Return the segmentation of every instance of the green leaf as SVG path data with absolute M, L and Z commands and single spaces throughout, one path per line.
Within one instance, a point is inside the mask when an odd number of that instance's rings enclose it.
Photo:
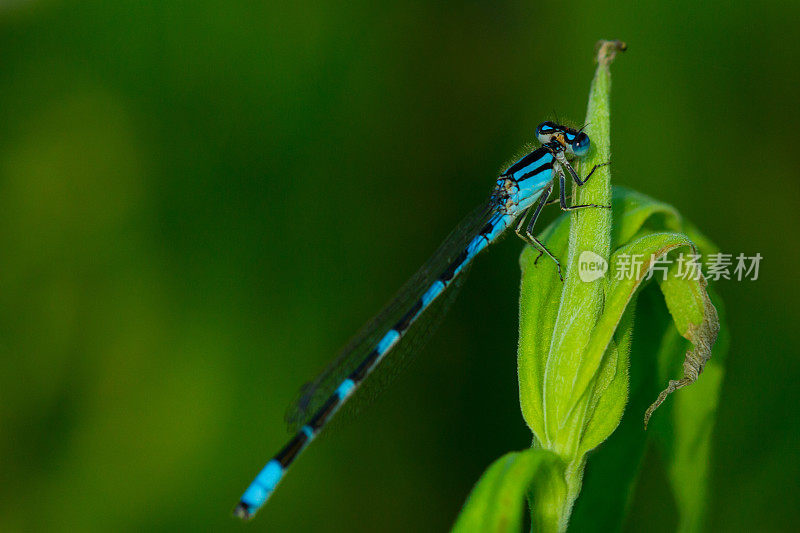
M 485 472 L 472 491 L 452 531 L 456 533 L 487 532 L 519 532 L 523 524 L 525 498 L 529 497 L 532 507 L 539 511 L 533 515 L 535 531 L 558 531 L 561 503 L 566 493 L 566 485 L 564 481 L 564 464 L 556 454 L 540 448 L 534 448 L 519 452 L 510 452 L 494 462 Z
M 622 187 L 613 187 L 613 200 L 614 224 L 612 228 L 612 248 L 616 249 L 630 241 L 643 230 L 655 232 L 682 232 L 682 218 L 675 208 L 668 204 L 656 200 L 644 194 Z
M 562 286 L 552 261 L 540 260 L 540 254 L 531 247 L 525 247 L 520 259 L 522 274 L 520 306 L 520 342 L 518 364 L 520 387 L 520 400 L 523 416 L 538 442 L 544 442 L 542 387 L 545 364 L 559 307 L 557 297 Z M 617 187 L 613 191 L 613 215 L 612 246 L 617 247 L 637 234 L 681 228 L 681 217 L 673 207 L 628 189 Z M 586 443 L 583 447 L 585 452 L 602 442 L 602 432 L 606 437 L 609 430 L 599 431 L 598 423 L 602 420 L 619 420 L 625 401 L 613 401 L 613 398 L 625 397 L 627 387 L 624 371 L 617 373 L 615 368 L 625 371 L 632 324 L 619 336 L 628 339 L 622 346 L 622 357 L 617 361 L 616 351 L 610 354 L 608 363 L 603 363 L 602 376 L 590 407 L 596 407 L 604 412 L 592 415 L 584 439 Z M 541 234 L 540 238 L 556 257 L 563 257 L 567 248 L 570 214 L 563 214 Z M 603 392 L 615 376 L 613 395 L 602 400 Z M 612 350 L 617 350 L 617 345 L 612 343 Z
M 692 245 L 686 236 L 678 234 L 660 233 L 645 236 L 618 249 L 612 256 L 609 265 L 611 273 L 616 272 L 622 257 L 640 255 L 644 257 L 644 264 L 638 273 L 632 277 L 624 276 L 620 279 L 613 275 L 605 279 L 605 303 L 603 312 L 590 334 L 589 341 L 584 350 L 573 380 L 567 403 L 571 405 L 578 405 L 581 398 L 592 393 L 596 375 L 602 363 L 615 332 L 631 299 L 646 275 L 652 262 L 671 250 Z M 604 433 L 603 439 L 609 435 L 619 422 L 619 418 L 603 420 L 603 429 L 597 435 Z M 581 449 L 585 452 L 599 444 L 596 438 L 581 444 Z M 627 396 L 613 398 L 613 401 L 624 405 Z M 583 413 L 573 413 L 576 418 Z
M 714 345 L 714 357 L 707 361 L 701 379 L 674 397 L 673 404 L 659 423 L 654 423 L 652 430 L 661 450 L 679 514 L 678 530 L 687 532 L 703 530 L 705 525 L 708 487 L 708 474 L 711 458 L 711 440 L 722 381 L 724 377 L 724 365 L 728 344 L 727 334 Z M 685 342 L 677 343 L 672 353 L 659 354 L 659 372 L 662 383 L 666 376 L 673 374 Z M 711 294 L 719 313 L 723 315 L 721 302 Z
M 610 437 L 591 454 L 588 461 L 582 491 L 576 503 L 570 523 L 570 531 L 582 533 L 620 531 L 629 507 L 648 441 L 653 433 L 643 431 L 642 414 L 661 388 L 654 360 L 676 356 L 680 357 L 682 351 L 676 352 L 664 338 L 667 334 L 679 338 L 656 284 L 649 284 L 641 290 L 636 298 L 635 312 L 637 317 L 630 355 L 630 389 L 626 411 L 619 425 Z
M 545 436 L 543 408 L 542 402 L 545 364 L 554 326 L 558 312 L 560 295 L 563 286 L 554 263 L 530 246 L 526 246 L 520 257 L 520 265 L 522 272 L 520 295 L 519 351 L 518 364 L 520 403 L 523 416 L 533 434 L 537 444 L 544 442 Z M 541 234 L 540 239 L 557 258 L 565 257 L 568 240 L 569 225 L 567 217 L 561 217 Z
M 641 256 L 645 259 L 637 275 L 631 278 L 610 276 L 605 279 L 605 305 L 584 350 L 567 404 L 584 408 L 583 413 L 574 408 L 564 425 L 575 424 L 583 428 L 577 458 L 571 457 L 575 464 L 568 468 L 574 483 L 580 483 L 584 455 L 606 439 L 613 432 L 620 420 L 628 395 L 627 384 L 628 354 L 633 328 L 631 304 L 655 260 L 677 249 L 694 250 L 693 243 L 683 234 L 658 232 L 658 224 L 679 225 L 681 221 L 669 207 L 639 196 L 637 202 L 632 202 L 633 195 L 622 193 L 628 207 L 619 208 L 619 216 L 624 218 L 618 226 L 631 234 L 637 234 L 636 239 L 615 251 L 611 258 L 609 272 L 615 272 L 622 256 Z M 704 280 L 684 280 L 677 277 L 674 268 L 660 286 L 667 296 L 667 302 L 678 330 L 698 343 L 698 349 L 689 352 L 689 364 L 708 360 L 711 345 L 719 327 L 714 309 L 706 293 Z M 539 305 L 530 316 L 521 320 L 520 353 L 526 352 L 528 356 L 520 359 L 521 389 L 535 390 L 534 399 L 522 399 L 525 416 L 535 433 L 542 430 L 541 418 L 543 410 L 535 400 L 540 389 L 535 378 L 542 379 L 542 357 L 535 352 L 546 353 L 549 328 L 554 316 L 553 308 L 540 300 L 546 297 L 527 284 L 524 279 L 521 306 Z M 557 221 L 554 227 L 547 232 L 554 249 L 563 249 L 563 222 Z M 554 274 L 532 273 L 530 277 L 531 283 L 556 283 Z M 534 254 L 523 254 L 523 268 L 530 268 Z M 676 352 L 666 347 L 661 352 L 674 358 Z M 625 220 L 628 209 L 636 215 Z M 537 337 L 536 323 L 541 327 Z
M 543 443 L 564 456 L 574 456 L 578 446 L 584 408 L 568 400 L 582 354 L 603 306 L 603 284 L 600 279 L 586 284 L 578 277 L 580 254 L 588 251 L 607 261 L 611 248 L 611 211 L 603 208 L 586 208 L 570 212 L 568 257 L 566 263 L 566 275 L 555 323 L 548 348 L 544 369 L 543 405 L 544 427 Z M 621 42 L 601 41 L 598 51 L 598 65 L 591 85 L 586 120 L 586 131 L 593 143 L 593 151 L 579 165 L 578 171 L 584 176 L 595 169 L 590 180 L 584 186 L 573 188 L 574 204 L 611 205 L 610 166 L 605 164 L 611 159 L 610 138 L 610 98 L 611 76 L 609 67 L 617 50 L 625 50 Z
M 604 360 L 598 373 L 598 378 L 588 406 L 588 419 L 581 440 L 580 454 L 584 454 L 593 449 L 607 438 L 616 427 L 623 414 L 628 395 L 629 367 L 629 359 L 634 323 L 633 306 L 628 306 L 622 316 L 618 326 L 610 343 Z
M 711 350 L 715 343 L 719 330 L 719 321 L 717 313 L 706 290 L 707 283 L 701 275 L 697 280 L 681 278 L 677 271 L 679 264 L 673 262 L 668 271 L 665 279 L 660 282 L 660 286 L 679 333 L 693 344 L 693 349 L 686 353 L 683 366 L 683 376 L 678 380 L 670 380 L 667 387 L 645 413 L 645 428 L 654 411 L 661 405 L 669 394 L 696 381 L 711 357 Z
M 663 452 L 669 478 L 680 515 L 680 530 L 697 531 L 702 529 L 707 491 L 707 471 L 710 458 L 710 436 L 718 395 L 727 342 L 726 329 L 714 347 L 714 357 L 709 361 L 703 374 L 696 384 L 676 397 L 673 404 L 661 408 L 667 410 L 646 434 L 642 429 L 642 413 L 665 381 L 679 369 L 687 341 L 681 337 L 658 289 L 663 288 L 663 283 L 644 291 L 637 306 L 638 319 L 632 349 L 631 390 L 628 411 L 619 426 L 601 449 L 592 455 L 582 493 L 577 502 L 570 526 L 575 531 L 612 531 L 620 529 L 635 486 L 647 440 L 656 437 Z M 681 219 L 671 207 L 634 192 L 615 187 L 614 193 L 615 229 L 624 237 L 651 235 L 666 229 L 686 232 L 703 255 L 716 252 L 716 247 L 689 224 Z M 721 309 L 719 300 L 709 291 L 717 309 Z M 679 306 L 673 306 L 673 313 L 680 314 Z

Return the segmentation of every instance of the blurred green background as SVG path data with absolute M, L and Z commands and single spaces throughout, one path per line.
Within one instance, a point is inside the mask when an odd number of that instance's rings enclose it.
M 714 444 L 710 522 L 713 531 L 790 531 L 800 527 L 796 492 L 800 475 L 798 248 L 800 40 L 795 37 L 800 3 L 656 2 L 255 2 L 25 1 L 0 2 L 0 531 L 113 531 L 242 530 L 229 513 L 250 479 L 287 438 L 281 416 L 301 383 L 311 378 L 418 267 L 459 219 L 486 196 L 500 167 L 553 112 L 579 122 L 584 116 L 596 39 L 623 38 L 630 48 L 613 66 L 613 180 L 676 205 L 726 252 L 764 255 L 759 281 L 717 283 L 727 305 L 732 343 Z M 531 438 L 519 412 L 515 362 L 520 241 L 509 237 L 477 262 L 457 304 L 413 368 L 360 416 L 312 446 L 250 527 L 252 531 L 442 531 L 451 524 L 471 487 L 488 464 L 506 451 L 528 447 Z M 638 494 L 629 530 L 670 528 L 652 480 Z

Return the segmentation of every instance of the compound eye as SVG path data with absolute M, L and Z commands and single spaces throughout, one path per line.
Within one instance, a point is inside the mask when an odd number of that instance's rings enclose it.
M 556 124 L 549 121 L 547 121 L 542 123 L 537 127 L 536 132 L 536 136 L 539 141 L 544 144 L 551 141 L 551 136 L 557 132 L 558 128 Z
M 589 150 L 590 146 L 590 139 L 586 133 L 580 132 L 570 142 L 570 147 L 575 156 L 581 157 L 587 154 Z

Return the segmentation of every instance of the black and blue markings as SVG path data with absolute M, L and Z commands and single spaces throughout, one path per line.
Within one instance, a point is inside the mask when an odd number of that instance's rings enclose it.
M 564 156 L 583 156 L 589 149 L 589 140 L 587 134 L 546 121 L 537 128 L 537 138 L 544 144 L 521 158 L 500 175 L 479 230 L 467 235 L 466 247 L 454 250 L 452 259 L 438 271 L 430 272 L 422 287 L 421 296 L 403 295 L 408 300 L 393 303 L 406 310 L 394 324 L 372 324 L 375 329 L 391 326 L 364 356 L 354 350 L 351 354 L 345 353 L 337 364 L 351 363 L 347 355 L 360 357 L 353 369 L 335 388 L 289 442 L 265 466 L 242 495 L 234 513 L 244 519 L 251 518 L 267 500 L 281 480 L 290 466 L 346 401 L 357 391 L 359 386 L 397 345 L 401 343 L 407 331 L 450 286 L 471 261 L 517 222 L 516 232 L 527 241 L 532 242 L 520 233 L 521 223 L 532 213 L 527 232 L 531 239 L 546 252 L 546 248 L 529 234 L 534 221 L 552 190 L 556 171 L 561 180 L 563 210 L 586 206 L 566 207 L 563 192 L 563 164 L 580 185 L 586 181 L 581 181 Z

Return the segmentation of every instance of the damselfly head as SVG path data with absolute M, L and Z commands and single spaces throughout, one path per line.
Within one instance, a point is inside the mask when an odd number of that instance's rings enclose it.
M 577 130 L 549 121 L 541 123 L 537 128 L 536 133 L 537 139 L 543 144 L 547 144 L 555 142 L 562 146 L 568 156 L 582 157 L 588 153 L 590 146 L 590 141 L 588 135 L 581 130 Z

